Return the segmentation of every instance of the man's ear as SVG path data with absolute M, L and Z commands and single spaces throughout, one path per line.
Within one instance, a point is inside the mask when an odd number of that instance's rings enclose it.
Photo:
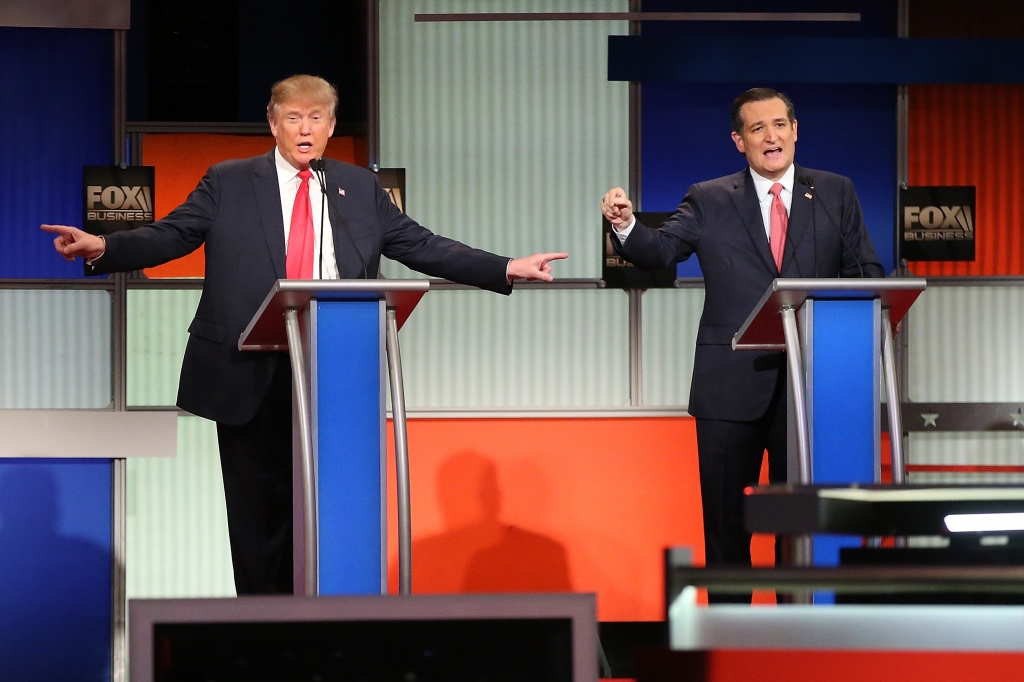
M 732 132 L 732 138 L 739 152 L 745 154 L 745 147 L 742 136 L 735 132 Z

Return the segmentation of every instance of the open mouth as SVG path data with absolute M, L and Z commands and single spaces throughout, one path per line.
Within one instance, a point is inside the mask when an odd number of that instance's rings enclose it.
M 779 158 L 782 154 L 782 149 L 779 147 L 775 147 L 769 149 L 764 152 L 764 156 L 770 159 Z
M 302 153 L 307 153 L 312 149 L 313 145 L 307 142 L 297 144 L 297 149 Z

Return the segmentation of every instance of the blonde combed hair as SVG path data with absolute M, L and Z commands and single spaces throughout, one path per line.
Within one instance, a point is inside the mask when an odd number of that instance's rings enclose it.
M 278 108 L 283 104 L 288 103 L 307 105 L 323 104 L 328 107 L 330 118 L 334 118 L 338 100 L 338 95 L 335 87 L 321 77 L 301 74 L 289 77 L 274 84 L 271 89 L 271 96 L 267 109 L 268 120 L 273 120 L 276 116 Z

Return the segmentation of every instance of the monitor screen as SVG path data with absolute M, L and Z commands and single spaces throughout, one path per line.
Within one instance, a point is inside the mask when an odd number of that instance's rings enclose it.
M 254 597 L 234 599 L 132 600 L 130 610 L 131 679 L 135 682 L 169 682 L 197 680 L 272 682 L 298 680 L 348 680 L 420 682 L 435 680 L 507 680 L 571 682 L 597 680 L 595 601 L 593 595 L 561 594 L 539 595 L 490 595 L 330 597 Z

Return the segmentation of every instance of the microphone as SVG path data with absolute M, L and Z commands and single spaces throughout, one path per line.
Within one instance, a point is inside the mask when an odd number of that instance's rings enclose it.
M 825 205 L 818 197 L 813 178 L 811 175 L 805 174 L 797 178 L 797 182 L 806 186 L 812 191 L 812 199 L 815 203 L 819 204 L 825 213 L 830 223 L 839 236 L 858 267 L 860 277 L 864 279 L 864 273 L 863 266 L 855 250 L 854 250 Z M 814 217 L 816 212 L 812 204 L 812 223 L 815 219 Z M 817 253 L 815 253 L 815 259 L 817 262 Z M 816 224 L 812 227 L 816 230 Z
M 324 158 L 310 160 L 310 170 L 317 174 L 318 181 L 320 185 L 324 200 L 321 206 L 321 277 L 322 275 L 322 264 L 323 252 L 322 248 L 323 232 L 323 216 L 324 206 L 328 201 L 334 209 L 341 226 L 352 245 L 355 252 L 361 264 L 364 279 L 368 279 L 368 274 L 365 261 L 340 211 L 327 191 L 326 186 L 326 164 Z

